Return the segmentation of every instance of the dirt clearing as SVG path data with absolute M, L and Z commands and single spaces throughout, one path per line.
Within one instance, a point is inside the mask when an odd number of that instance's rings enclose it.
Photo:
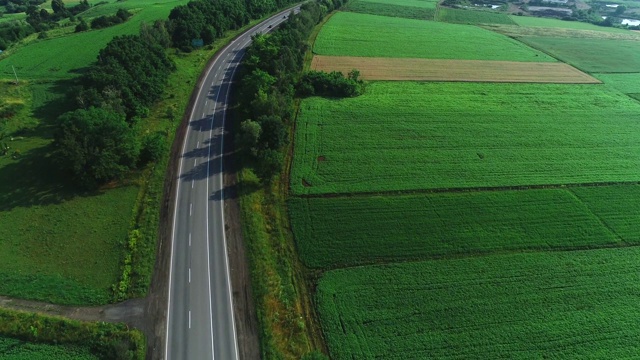
M 311 69 L 321 71 L 339 71 L 346 74 L 353 69 L 358 69 L 363 80 L 436 81 L 494 82 L 554 83 L 575 83 L 598 84 L 600 81 L 581 71 L 564 63 L 495 61 L 475 60 L 406 59 L 402 58 L 377 58 L 330 56 L 313 56 Z

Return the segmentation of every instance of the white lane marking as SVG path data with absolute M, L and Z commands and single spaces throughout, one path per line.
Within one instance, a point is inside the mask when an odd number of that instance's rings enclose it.
M 197 159 L 194 159 L 194 168 L 197 164 Z
M 208 100 L 205 100 L 205 106 L 208 104 Z
M 199 140 L 197 143 L 197 148 L 199 148 Z
M 188 318 L 188 326 L 190 330 L 191 327 L 191 312 L 189 309 Z
M 191 283 L 191 270 L 189 267 L 188 272 L 188 282 Z
M 191 247 L 191 233 L 189 233 L 189 247 Z
M 189 213 L 191 217 L 192 214 L 192 203 L 190 203 L 190 210 Z
M 191 188 L 194 188 L 194 181 L 192 178 Z

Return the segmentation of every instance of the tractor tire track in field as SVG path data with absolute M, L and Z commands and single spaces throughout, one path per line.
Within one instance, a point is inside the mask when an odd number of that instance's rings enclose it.
M 487 187 L 467 187 L 445 188 L 419 189 L 397 190 L 362 192 L 328 193 L 316 194 L 299 194 L 294 196 L 301 198 L 324 198 L 372 196 L 399 195 L 424 194 L 435 193 L 453 193 L 476 192 L 499 191 L 519 191 L 541 189 L 557 189 L 577 187 L 621 186 L 630 185 L 640 185 L 640 181 L 623 181 L 621 182 L 597 182 L 585 183 L 563 184 L 518 185 L 509 186 Z

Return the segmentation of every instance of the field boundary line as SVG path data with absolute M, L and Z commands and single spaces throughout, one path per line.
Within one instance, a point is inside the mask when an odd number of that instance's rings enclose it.
M 503 191 L 517 191 L 547 189 L 568 189 L 578 187 L 592 187 L 619 186 L 640 185 L 640 180 L 636 181 L 604 182 L 579 183 L 569 184 L 551 184 L 529 185 L 498 186 L 492 187 L 461 187 L 443 188 L 421 189 L 392 190 L 378 191 L 332 193 L 310 194 L 294 194 L 293 196 L 300 198 L 327 198 L 350 197 L 360 197 L 382 195 L 380 196 L 397 195 L 425 194 L 438 193 L 455 193 L 478 192 Z

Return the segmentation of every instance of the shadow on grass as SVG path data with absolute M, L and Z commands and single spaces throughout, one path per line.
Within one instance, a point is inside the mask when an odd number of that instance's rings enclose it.
M 16 160 L 12 160 L 0 168 L 0 212 L 10 210 L 16 207 L 27 207 L 39 205 L 57 204 L 77 196 L 87 196 L 98 195 L 99 191 L 89 191 L 81 190 L 70 184 L 64 177 L 54 163 L 51 157 L 53 145 L 49 144 L 44 146 L 34 148 L 28 151 Z
M 71 80 L 55 81 L 51 84 L 34 84 L 43 87 L 34 92 L 34 104 L 38 103 L 33 110 L 33 116 L 39 120 L 39 126 L 20 130 L 13 135 L 26 138 L 23 143 L 15 143 L 15 146 L 27 147 L 17 159 L 0 158 L 0 176 L 0 212 L 8 211 L 16 207 L 27 207 L 38 205 L 57 204 L 77 196 L 90 196 L 99 194 L 99 191 L 87 191 L 72 184 L 56 165 L 53 160 L 54 147 L 52 141 L 56 123 L 58 117 L 65 112 L 73 109 L 73 102 L 68 95 L 70 87 L 74 85 Z

